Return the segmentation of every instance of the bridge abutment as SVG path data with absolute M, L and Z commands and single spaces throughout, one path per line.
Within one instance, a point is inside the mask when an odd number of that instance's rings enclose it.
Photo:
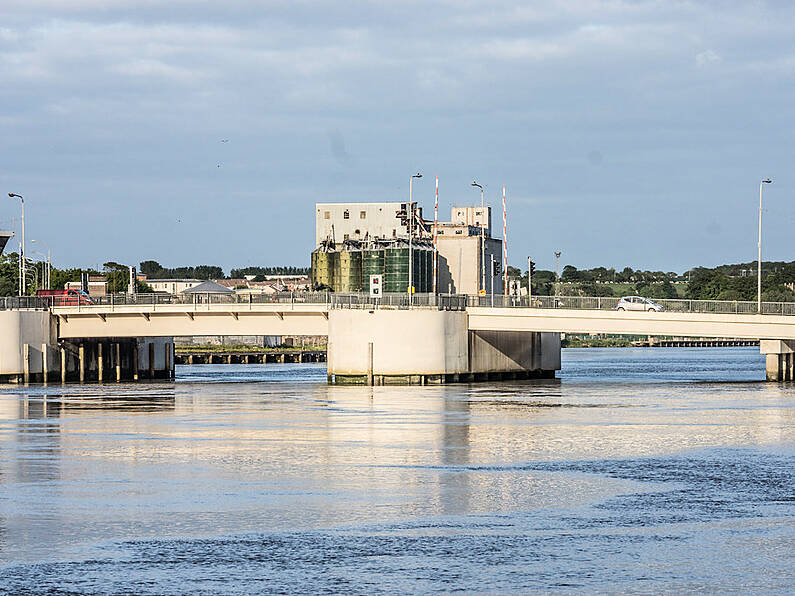
M 441 311 L 430 309 L 397 310 L 383 309 L 341 309 L 329 311 L 328 378 L 331 384 L 431 384 L 527 378 L 551 378 L 560 367 L 560 335 L 556 333 L 497 331 L 469 331 L 466 311 Z
M 760 340 L 760 352 L 765 355 L 766 380 L 774 382 L 789 381 L 795 380 L 795 340 Z
M 76 338 L 58 341 L 57 324 L 49 312 L 30 310 L 0 310 L 0 383 L 106 382 L 145 379 L 170 379 L 174 377 L 174 339 L 165 337 L 121 338 Z

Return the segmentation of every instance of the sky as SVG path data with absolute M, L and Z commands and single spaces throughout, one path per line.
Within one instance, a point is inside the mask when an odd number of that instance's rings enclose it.
M 314 202 L 407 200 L 410 174 L 422 172 L 413 196 L 432 213 L 435 175 L 439 176 L 440 213 L 449 217 L 449 206 L 480 202 L 473 180 L 483 184 L 500 228 L 502 183 L 507 187 L 509 263 L 525 268 L 528 255 L 542 268 L 554 267 L 553 251 L 562 251 L 561 264 L 674 271 L 756 259 L 759 180 L 772 177 L 764 189 L 763 250 L 765 260 L 794 260 L 791 229 L 795 226 L 793 139 L 795 131 L 795 5 L 789 2 L 691 2 L 671 0 L 567 0 L 558 2 L 390 1 L 2 0 L 0 6 L 0 227 L 19 222 L 19 201 L 6 192 L 24 194 L 29 254 L 46 242 L 57 266 L 95 266 L 109 260 L 130 264 L 153 258 L 165 266 L 212 264 L 223 266 L 307 265 L 314 241 Z

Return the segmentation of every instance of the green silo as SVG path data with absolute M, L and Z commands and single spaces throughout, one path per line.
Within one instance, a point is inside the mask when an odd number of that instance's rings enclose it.
M 362 250 L 344 250 L 339 253 L 340 269 L 340 276 L 336 291 L 343 292 L 358 292 L 362 291 Z

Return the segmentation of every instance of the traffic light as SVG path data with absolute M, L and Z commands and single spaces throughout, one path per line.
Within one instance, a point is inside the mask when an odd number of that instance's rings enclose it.
M 499 276 L 499 275 L 501 271 L 500 262 L 496 260 L 492 262 L 493 268 L 492 274 L 494 277 Z
M 533 261 L 529 261 L 529 275 L 531 276 L 534 274 L 535 270 L 535 264 Z

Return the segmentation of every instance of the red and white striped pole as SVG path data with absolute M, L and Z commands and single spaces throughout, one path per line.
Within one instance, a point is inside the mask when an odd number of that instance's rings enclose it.
M 507 271 L 508 261 L 508 251 L 507 228 L 506 194 L 506 188 L 503 183 L 502 190 L 503 225 L 503 266 L 504 288 L 504 295 L 508 296 L 508 275 Z
M 433 293 L 435 297 L 437 293 L 437 262 L 438 258 L 437 239 L 438 211 L 438 173 L 436 176 L 435 200 L 434 207 L 434 216 L 433 239 L 434 254 L 433 257 Z

